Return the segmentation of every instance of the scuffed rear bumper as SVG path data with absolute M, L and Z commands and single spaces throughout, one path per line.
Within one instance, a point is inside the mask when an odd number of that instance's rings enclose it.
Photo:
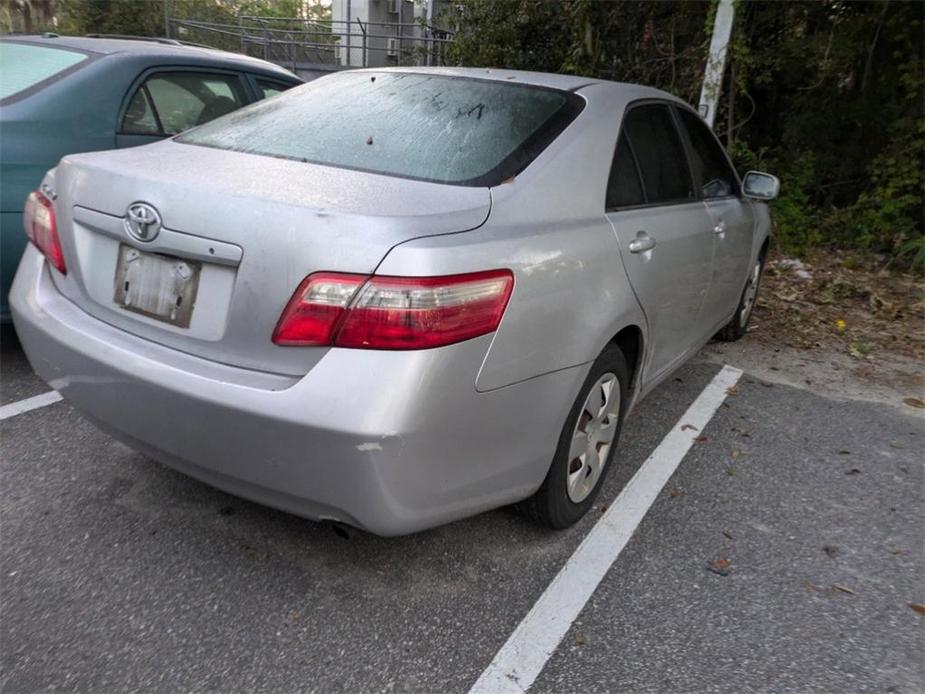
M 385 536 L 409 533 L 525 498 L 539 486 L 549 465 L 562 424 L 586 369 L 569 369 L 487 393 L 475 392 L 475 378 L 491 339 L 491 335 L 441 349 L 412 352 L 394 352 L 330 349 L 304 378 L 264 374 L 219 364 L 141 339 L 89 316 L 56 291 L 42 256 L 30 246 L 21 264 L 11 292 L 13 319 L 27 356 L 38 375 L 107 431 L 159 461 L 231 493 L 313 519 L 336 519 Z

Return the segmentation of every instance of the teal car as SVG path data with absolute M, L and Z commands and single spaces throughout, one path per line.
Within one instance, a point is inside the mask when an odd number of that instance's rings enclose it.
M 137 146 L 165 138 L 302 83 L 296 75 L 269 62 L 227 52 L 166 41 L 44 35 L 0 37 L 0 321 L 9 321 L 8 292 L 27 239 L 21 222 L 27 194 L 38 187 L 46 171 L 53 167 L 65 154 Z

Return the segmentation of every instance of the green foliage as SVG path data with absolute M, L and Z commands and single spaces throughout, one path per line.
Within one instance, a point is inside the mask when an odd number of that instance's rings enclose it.
M 233 24 L 237 22 L 239 16 L 255 16 L 278 19 L 285 18 L 318 18 L 322 7 L 316 0 L 311 4 L 295 0 L 31 0 L 27 3 L 16 0 L 4 0 L 3 8 L 9 13 L 7 18 L 0 13 L 0 20 L 9 25 L 3 29 L 30 32 L 54 31 L 61 34 L 80 35 L 91 33 L 142 36 L 165 36 L 165 11 L 172 19 L 192 19 Z M 28 25 L 24 22 L 28 3 Z M 20 9 L 18 18 L 11 10 Z
M 917 272 L 921 272 L 925 271 L 925 236 L 920 235 L 917 237 L 909 240 L 902 245 L 897 255 L 897 259 L 905 262 L 912 271 Z
M 715 129 L 740 169 L 770 170 L 782 179 L 781 197 L 773 205 L 779 244 L 787 253 L 822 247 L 852 248 L 896 255 L 902 263 L 917 255 L 900 249 L 921 248 L 925 216 L 922 173 L 924 168 L 923 20 L 925 3 L 905 0 L 882 2 L 831 0 L 739 1 Z M 697 103 L 716 4 L 683 1 L 591 0 L 458 0 L 443 21 L 460 29 L 450 51 L 451 62 L 472 66 L 493 66 L 569 73 L 653 85 Z

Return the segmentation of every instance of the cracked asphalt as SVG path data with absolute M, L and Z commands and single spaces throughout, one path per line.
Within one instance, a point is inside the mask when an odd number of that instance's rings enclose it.
M 408 537 L 385 539 L 303 520 L 229 496 L 154 463 L 102 434 L 64 401 L 0 421 L 0 689 L 5 692 L 72 691 L 466 692 L 600 516 L 599 508 L 567 532 L 550 533 L 504 509 Z M 530 690 L 534 692 L 925 692 L 925 618 L 909 605 L 925 603 L 923 420 L 886 405 L 836 400 L 805 390 L 764 382 L 746 373 L 674 474 Z M 644 401 L 626 422 L 617 463 L 597 504 L 609 504 L 720 367 L 695 359 Z M 8 329 L 3 331 L 0 369 L 2 405 L 43 392 Z

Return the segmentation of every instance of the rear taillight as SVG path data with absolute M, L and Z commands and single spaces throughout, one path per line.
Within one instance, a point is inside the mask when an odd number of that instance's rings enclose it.
M 33 191 L 27 198 L 24 210 L 24 226 L 26 234 L 34 245 L 42 252 L 55 268 L 63 274 L 67 272 L 65 261 L 58 234 L 53 204 L 44 194 L 38 191 Z
M 513 274 L 506 269 L 469 274 L 438 277 L 400 277 L 372 276 L 332 273 L 315 273 L 304 280 L 284 311 L 273 335 L 274 343 L 282 345 L 333 345 L 342 347 L 393 350 L 427 349 L 455 343 L 496 331 L 513 289 Z
M 345 313 L 350 301 L 358 289 L 368 278 L 364 275 L 319 272 L 309 276 L 300 285 L 284 310 L 273 335 L 273 342 L 280 345 L 327 345 L 331 343 L 333 331 Z

